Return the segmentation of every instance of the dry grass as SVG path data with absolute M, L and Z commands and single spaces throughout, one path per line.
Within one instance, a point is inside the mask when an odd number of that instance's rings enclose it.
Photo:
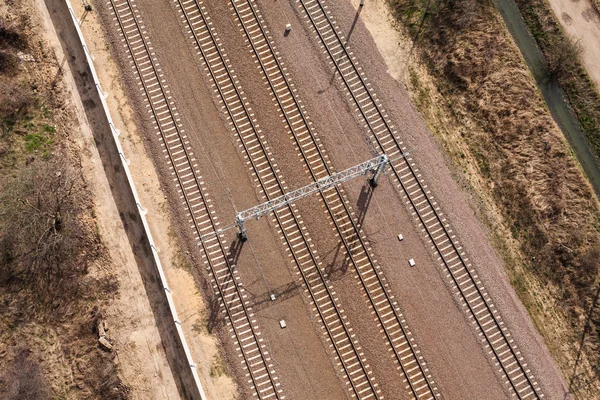
M 102 266 L 109 263 L 96 228 L 93 202 L 83 177 L 77 151 L 72 144 L 72 134 L 77 132 L 76 119 L 66 104 L 66 95 L 56 79 L 58 68 L 53 56 L 27 17 L 34 12 L 29 1 L 20 1 L 12 4 L 7 14 L 0 16 L 0 337 L 0 399 L 48 399 L 52 398 L 105 399 L 126 399 L 129 392 L 120 380 L 114 360 L 115 354 L 100 349 L 95 330 L 95 315 L 118 292 L 116 279 L 106 272 L 90 272 L 103 270 Z M 22 62 L 16 52 L 22 52 L 32 61 Z
M 600 253 L 600 212 L 598 203 L 559 130 L 546 109 L 533 80 L 496 11 L 489 3 L 472 0 L 441 1 L 389 0 L 399 20 L 416 41 L 421 61 L 432 78 L 438 97 L 430 96 L 429 89 L 421 87 L 418 76 L 414 75 L 412 85 L 422 109 L 428 108 L 427 100 L 435 102 L 425 114 L 433 126 L 441 113 L 456 128 L 455 132 L 442 132 L 442 141 L 457 164 L 466 171 L 474 170 L 469 160 L 476 164 L 475 175 L 469 181 L 478 182 L 485 209 L 498 210 L 499 223 L 490 225 L 498 240 L 497 246 L 507 259 L 511 278 L 568 379 L 573 369 L 579 340 L 598 280 Z M 597 375 L 600 371 L 600 358 L 598 351 L 600 321 L 597 309 L 592 315 L 590 327 L 579 372 L 590 362 L 597 371 L 589 373 L 584 381 L 597 385 Z M 592 393 L 594 389 L 583 387 L 580 393 Z M 557 316 L 567 318 L 558 329 L 558 320 Z

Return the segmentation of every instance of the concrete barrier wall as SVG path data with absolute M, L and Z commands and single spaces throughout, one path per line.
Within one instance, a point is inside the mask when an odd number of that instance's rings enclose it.
M 103 109 L 111 129 L 113 138 L 121 159 L 122 166 L 126 174 L 128 183 L 137 206 L 139 215 L 143 225 L 146 237 L 152 250 L 153 258 L 159 274 L 160 278 L 168 303 L 169 307 L 180 341 L 184 350 L 188 365 L 189 365 L 198 391 L 202 400 L 207 399 L 198 375 L 197 369 L 186 341 L 184 333 L 176 311 L 175 306 L 159 256 L 146 217 L 147 212 L 142 206 L 129 167 L 129 163 L 124 154 L 119 138 L 119 132 L 114 125 L 106 100 L 96 73 L 90 53 L 80 27 L 78 18 L 77 18 L 69 0 L 65 1 L 86 56 L 86 60 L 92 75 L 95 86 L 102 104 Z

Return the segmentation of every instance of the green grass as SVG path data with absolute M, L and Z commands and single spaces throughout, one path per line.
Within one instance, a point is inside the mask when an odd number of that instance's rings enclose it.
M 27 134 L 25 138 L 24 145 L 27 152 L 31 153 L 42 152 L 46 156 L 48 155 L 53 143 L 53 139 L 49 138 L 44 135 L 40 133 L 35 133 L 31 134 Z
M 213 361 L 210 370 L 210 375 L 212 378 L 216 378 L 220 377 L 225 374 L 226 371 L 225 366 L 223 360 L 218 356 L 220 355 L 216 355 L 213 357 Z
M 50 133 L 52 134 L 56 132 L 56 130 L 55 126 L 46 124 L 44 124 L 42 128 L 44 132 Z

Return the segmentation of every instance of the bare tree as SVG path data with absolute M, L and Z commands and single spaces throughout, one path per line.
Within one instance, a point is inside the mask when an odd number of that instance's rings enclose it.
M 555 79 L 564 75 L 572 71 L 576 70 L 576 66 L 582 51 L 580 40 L 574 40 L 569 37 L 565 36 L 560 38 L 557 42 L 552 44 L 551 48 L 546 53 L 548 67 L 547 68 L 548 78 Z
M 49 306 L 55 308 L 66 302 L 71 301 L 79 295 L 81 278 L 87 273 L 87 264 L 98 255 L 100 244 L 91 227 L 84 220 L 86 215 L 84 195 L 69 168 L 58 159 L 37 161 L 23 170 L 17 178 L 3 190 L 0 200 L 3 205 L 0 216 L 0 286 L 13 293 L 34 308 Z

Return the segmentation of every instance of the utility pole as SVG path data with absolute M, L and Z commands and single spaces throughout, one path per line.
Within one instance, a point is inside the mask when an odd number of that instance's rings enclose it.
M 328 176 L 310 184 L 241 212 L 236 215 L 235 222 L 238 228 L 238 235 L 242 241 L 247 241 L 247 233 L 244 225 L 247 220 L 252 219 L 258 219 L 267 214 L 277 209 L 295 202 L 317 192 L 322 192 L 333 187 L 337 187 L 342 183 L 363 175 L 374 173 L 369 182 L 374 189 L 378 184 L 378 180 L 390 161 L 387 155 L 383 154 L 382 155 L 357 165 L 335 174 Z

